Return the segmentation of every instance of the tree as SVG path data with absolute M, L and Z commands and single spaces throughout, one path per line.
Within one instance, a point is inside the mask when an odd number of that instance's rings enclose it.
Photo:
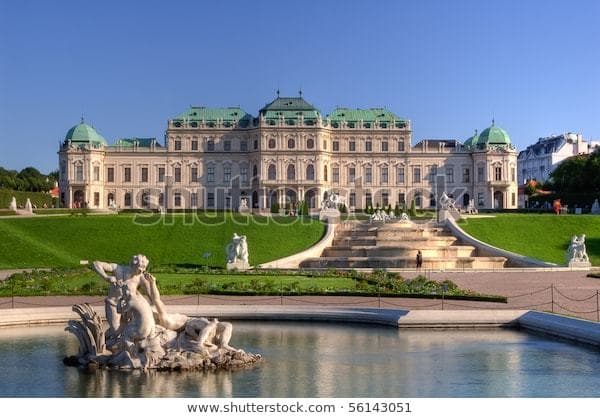
M 416 209 L 416 204 L 415 199 L 413 199 L 411 200 L 410 213 L 410 217 L 416 217 L 417 214 Z

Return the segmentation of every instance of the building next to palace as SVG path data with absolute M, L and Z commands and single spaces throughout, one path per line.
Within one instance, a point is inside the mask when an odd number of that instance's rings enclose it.
M 310 208 L 319 208 L 324 195 L 331 190 L 340 194 L 350 209 L 360 210 L 370 205 L 410 204 L 413 198 L 418 208 L 431 208 L 437 204 L 434 196 L 435 184 L 443 179 L 445 191 L 455 199 L 457 208 L 466 208 L 470 203 L 479 208 L 517 208 L 517 153 L 506 132 L 494 124 L 462 143 L 456 140 L 423 140 L 412 146 L 411 122 L 383 108 L 357 109 L 337 108 L 325 117 L 301 96 L 297 97 L 278 97 L 260 109 L 256 117 L 238 107 L 214 108 L 193 106 L 168 122 L 164 144 L 153 138 L 122 138 L 111 145 L 92 127 L 82 121 L 68 131 L 59 151 L 61 203 L 65 207 L 179 209 L 196 208 L 237 210 L 243 201 L 254 211 L 268 211 L 276 201 L 281 208 L 306 199 Z

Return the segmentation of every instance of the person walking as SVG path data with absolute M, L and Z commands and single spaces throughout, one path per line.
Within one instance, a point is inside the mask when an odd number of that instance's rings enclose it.
M 418 250 L 416 257 L 416 267 L 417 269 L 421 269 L 423 260 L 423 258 L 421 250 Z

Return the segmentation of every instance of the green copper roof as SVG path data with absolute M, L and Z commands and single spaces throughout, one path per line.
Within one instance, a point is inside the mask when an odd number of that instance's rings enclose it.
M 359 109 L 341 108 L 337 108 L 327 117 L 333 122 L 341 122 L 339 121 L 354 122 L 360 121 L 367 122 L 386 122 L 399 121 L 406 122 L 406 119 L 402 118 L 388 110 L 383 108 Z
M 252 116 L 239 107 L 214 108 L 194 106 L 191 106 L 189 109 L 172 119 L 178 121 L 188 120 L 189 121 L 214 121 L 221 120 L 224 122 L 232 122 L 236 123 L 241 120 L 252 120 Z
M 495 122 L 492 122 L 492 126 L 483 130 L 479 136 L 477 143 L 478 146 L 493 145 L 510 145 L 511 143 L 510 138 L 506 131 L 499 127 L 495 126 Z
M 156 141 L 156 138 L 121 138 L 116 141 L 114 145 L 124 147 L 132 147 L 136 145 L 139 147 L 145 147 L 150 148 L 154 142 L 154 146 L 158 147 L 162 146 Z
M 69 141 L 73 143 L 91 143 L 97 145 L 106 145 L 107 143 L 106 139 L 99 134 L 92 126 L 86 124 L 82 121 L 80 124 L 73 126 L 67 133 L 65 137 L 65 142 Z
M 479 136 L 476 130 L 474 135 L 470 137 L 465 141 L 463 145 L 466 147 L 471 147 L 477 144 L 478 142 Z
M 289 120 L 296 119 L 301 116 L 305 119 L 314 119 L 318 118 L 320 114 L 319 110 L 305 100 L 301 97 L 279 97 L 266 105 L 259 111 L 261 116 L 267 119 L 278 119 L 282 117 Z

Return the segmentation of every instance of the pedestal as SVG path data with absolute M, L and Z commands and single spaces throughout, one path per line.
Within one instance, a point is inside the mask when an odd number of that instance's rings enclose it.
M 241 271 L 245 271 L 250 269 L 251 267 L 248 262 L 238 261 L 234 262 L 225 264 L 228 271 L 234 270 Z
M 590 270 L 591 268 L 591 263 L 588 261 L 569 261 L 568 266 L 570 268 L 578 269 L 583 270 Z
M 340 220 L 340 211 L 337 209 L 323 209 L 320 211 L 319 218 L 322 222 L 323 221 L 334 223 L 338 223 Z

